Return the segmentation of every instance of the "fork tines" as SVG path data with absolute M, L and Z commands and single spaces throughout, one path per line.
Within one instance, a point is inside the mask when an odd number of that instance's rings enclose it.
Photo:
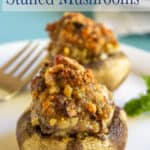
M 12 92 L 10 93 L 14 93 L 16 90 L 18 91 L 26 85 L 37 72 L 38 71 L 41 64 L 46 55 L 45 46 L 41 47 L 40 44 L 37 44 L 33 42 L 29 42 L 19 51 L 8 61 L 0 68 L 0 88 L 4 90 L 3 88 L 6 88 L 4 89 Z M 11 84 L 15 84 L 15 88 L 14 85 Z M 10 89 L 12 90 L 9 90 Z

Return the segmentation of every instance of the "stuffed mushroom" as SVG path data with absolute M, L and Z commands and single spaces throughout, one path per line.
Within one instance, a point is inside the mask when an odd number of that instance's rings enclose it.
M 79 13 L 67 13 L 58 21 L 47 25 L 47 30 L 50 35 L 51 40 L 50 44 L 48 48 L 49 54 L 50 57 L 54 57 L 59 54 L 75 59 L 81 64 L 85 67 L 92 69 L 95 76 L 97 80 L 101 83 L 105 85 L 111 90 L 116 89 L 128 75 L 130 69 L 130 65 L 127 57 L 124 53 L 120 51 L 119 45 L 112 31 L 101 24 L 95 22 Z
M 20 118 L 17 125 L 17 139 L 20 150 L 124 150 L 127 138 L 127 128 L 126 115 L 124 111 L 120 108 L 115 105 L 112 99 L 112 95 L 110 91 L 104 86 L 98 83 L 95 79 L 92 71 L 83 67 L 74 60 L 67 58 L 63 56 L 57 56 L 51 61 L 46 61 L 43 66 L 41 70 L 39 75 L 34 78 L 32 82 L 32 103 L 30 107 Z

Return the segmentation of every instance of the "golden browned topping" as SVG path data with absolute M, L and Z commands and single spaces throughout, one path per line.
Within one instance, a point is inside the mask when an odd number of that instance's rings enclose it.
M 83 64 L 87 64 L 91 62 L 94 62 L 98 60 L 106 58 L 109 54 L 116 52 L 118 49 L 118 43 L 111 30 L 104 27 L 104 25 L 95 22 L 79 13 L 66 13 L 60 20 L 54 23 L 47 26 L 47 30 L 50 34 L 51 40 L 52 40 L 49 47 L 50 56 L 54 56 L 57 54 L 62 54 L 69 57 L 74 58 Z
M 31 122 L 33 126 L 39 126 L 41 130 L 44 134 L 52 134 L 56 136 L 64 135 L 69 134 L 77 134 L 81 133 L 94 134 L 98 135 L 103 133 L 105 135 L 108 131 L 108 126 L 111 120 L 114 108 L 114 105 L 109 94 L 109 91 L 103 86 L 98 84 L 95 80 L 91 71 L 84 68 L 75 61 L 65 57 L 61 56 L 57 56 L 52 63 L 46 62 L 43 68 L 40 73 L 40 75 L 35 78 L 32 82 L 32 92 L 33 102 L 31 112 Z

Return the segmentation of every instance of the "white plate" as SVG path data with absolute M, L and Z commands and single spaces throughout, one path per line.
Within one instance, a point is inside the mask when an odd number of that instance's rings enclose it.
M 131 62 L 132 67 L 132 71 L 127 79 L 119 88 L 114 94 L 114 99 L 119 106 L 123 106 L 123 104 L 131 98 L 136 97 L 141 93 L 144 93 L 146 90 L 146 88 L 143 81 L 140 77 L 140 74 L 150 74 L 150 54 L 132 47 L 124 45 L 122 45 L 122 49 L 128 56 Z M 17 141 L 16 143 L 15 133 L 16 123 L 18 118 L 21 114 L 29 105 L 31 101 L 31 97 L 29 92 L 27 91 L 12 99 L 12 101 L 0 103 L 0 150 L 18 150 Z M 137 118 L 131 119 L 129 119 L 129 135 L 126 150 L 150 150 L 150 115 L 144 115 Z M 17 43 L 12 43 L 0 45 L 0 65 L 2 65 L 7 59 L 13 55 L 19 50 L 23 47 L 22 46 L 26 44 L 26 42 L 15 42 Z M 42 46 L 44 46 L 47 42 L 47 40 L 38 40 L 33 42 L 36 43 L 34 44 L 38 43 Z

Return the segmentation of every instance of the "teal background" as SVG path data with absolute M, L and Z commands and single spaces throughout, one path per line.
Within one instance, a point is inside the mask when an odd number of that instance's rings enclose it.
M 146 34 L 138 35 L 134 34 L 126 36 L 122 36 L 118 37 L 120 42 L 134 46 L 138 48 L 140 48 L 146 51 L 150 52 L 150 33 L 148 33 Z
M 45 27 L 48 22 L 51 22 L 56 20 L 61 16 L 63 15 L 63 12 L 2 12 L 1 7 L 0 10 L 0 43 L 4 43 L 23 40 L 29 39 L 44 38 L 48 37 L 47 36 L 47 34 L 45 31 Z M 150 51 L 150 34 L 146 34 L 142 35 L 137 35 L 121 36 L 117 38 L 123 43 L 135 46 L 139 48 L 141 48 L 147 51 Z M 86 15 L 92 17 L 92 13 L 87 12 Z M 1 0 L 0 2 L 0 7 L 1 5 Z
M 59 13 L 52 13 L 34 12 L 0 12 L 0 43 L 15 41 L 28 39 L 43 38 L 47 37 L 47 33 L 45 31 L 45 27 L 48 22 L 51 22 L 57 19 L 58 19 L 61 14 Z

